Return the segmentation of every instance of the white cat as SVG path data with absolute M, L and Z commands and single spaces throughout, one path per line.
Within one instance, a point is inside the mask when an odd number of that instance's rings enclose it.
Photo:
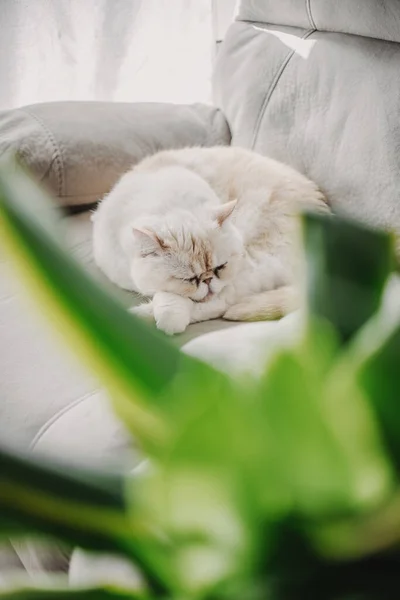
M 155 320 L 159 328 L 170 334 L 183 332 L 190 323 L 221 317 L 231 320 L 259 320 L 279 318 L 297 306 L 298 298 L 296 275 L 300 265 L 297 235 L 299 231 L 297 213 L 303 209 L 328 212 L 327 202 L 315 184 L 290 167 L 250 151 L 236 147 L 213 147 L 163 151 L 145 159 L 122 177 L 108 195 L 103 199 L 94 215 L 93 244 L 95 262 L 111 281 L 120 287 L 152 297 L 152 301 L 131 309 L 135 313 Z

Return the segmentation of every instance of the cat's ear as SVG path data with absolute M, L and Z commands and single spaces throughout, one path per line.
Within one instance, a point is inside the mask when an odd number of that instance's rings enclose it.
M 152 229 L 144 228 L 139 228 L 133 227 L 132 232 L 135 239 L 140 245 L 143 252 L 147 254 L 158 252 L 165 250 L 167 246 L 165 245 L 163 241 Z
M 214 218 L 220 228 L 232 213 L 235 208 L 237 203 L 237 199 L 236 199 L 223 204 L 214 211 Z

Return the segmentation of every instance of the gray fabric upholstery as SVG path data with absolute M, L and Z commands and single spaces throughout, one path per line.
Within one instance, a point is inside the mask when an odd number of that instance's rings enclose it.
M 257 21 L 257 23 L 239 20 L 231 26 L 220 51 L 215 74 L 215 99 L 226 115 L 233 135 L 232 143 L 245 146 L 291 164 L 315 180 L 327 195 L 334 209 L 376 225 L 400 228 L 400 161 L 399 157 L 400 135 L 400 80 L 397 73 L 400 60 L 400 45 L 357 35 L 317 31 L 309 20 L 306 3 L 286 0 L 254 1 L 244 0 L 238 17 Z M 393 23 L 400 14 L 400 4 L 395 0 L 382 3 L 348 1 L 336 3 L 320 0 L 311 3 L 313 19 L 333 28 L 340 28 L 336 20 L 340 17 L 354 25 L 367 22 L 377 35 L 386 32 L 391 12 Z M 359 14 L 355 17 L 356 6 L 360 6 Z
M 309 28 L 323 31 L 347 33 L 390 41 L 400 42 L 400 3 L 396 0 L 255 0 L 243 0 L 239 8 L 238 19 L 243 20 L 299 27 L 305 29 Z
M 22 160 L 64 205 L 91 204 L 103 196 L 123 173 L 147 155 L 162 149 L 176 148 L 194 144 L 209 146 L 229 143 L 230 135 L 226 122 L 221 112 L 213 107 L 200 104 L 190 105 L 179 105 L 155 103 L 59 102 L 34 105 L 0 113 L 0 156 L 7 151 L 14 151 Z

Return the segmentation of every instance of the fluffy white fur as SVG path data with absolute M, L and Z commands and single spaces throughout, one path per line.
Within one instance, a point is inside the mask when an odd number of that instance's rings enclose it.
M 155 318 L 158 327 L 170 334 L 183 332 L 189 323 L 222 317 L 232 320 L 258 320 L 278 318 L 295 308 L 298 302 L 298 272 L 300 268 L 298 238 L 298 212 L 303 209 L 328 211 L 324 197 L 315 184 L 290 167 L 247 150 L 233 147 L 193 148 L 161 152 L 146 159 L 125 174 L 100 204 L 94 215 L 93 244 L 95 262 L 115 285 L 151 297 L 152 301 L 131 310 L 146 318 Z

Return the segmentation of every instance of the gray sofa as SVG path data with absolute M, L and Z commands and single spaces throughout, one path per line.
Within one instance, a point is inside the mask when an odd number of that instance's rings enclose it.
M 32 106 L 0 114 L 0 154 L 13 147 L 66 210 L 67 241 L 72 253 L 99 277 L 91 263 L 89 205 L 101 197 L 124 170 L 144 156 L 159 149 L 188 145 L 239 144 L 289 163 L 315 180 L 326 194 L 335 210 L 377 226 L 400 228 L 400 117 L 400 1 L 388 0 L 243 0 L 218 54 L 214 80 L 215 107 L 148 104 L 62 103 Z M 0 433 L 2 440 L 9 439 L 36 453 L 47 453 L 64 460 L 131 468 L 140 460 L 136 451 L 131 447 L 121 425 L 111 416 L 106 398 L 94 378 L 88 375 L 45 323 L 31 307 L 22 286 L 11 271 L 6 256 L 0 261 L 0 375 L 3 399 L 0 408 Z M 234 373 L 245 368 L 257 373 L 271 348 L 296 334 L 301 317 L 294 315 L 278 323 L 235 325 L 219 321 L 194 325 L 176 341 L 187 351 Z M 59 549 L 40 550 L 34 545 L 18 545 L 19 557 L 31 574 L 54 568 L 68 568 L 68 557 Z M 85 580 L 94 564 L 80 556 L 74 558 L 73 581 Z M 132 296 L 108 287 L 128 305 L 133 303 Z

